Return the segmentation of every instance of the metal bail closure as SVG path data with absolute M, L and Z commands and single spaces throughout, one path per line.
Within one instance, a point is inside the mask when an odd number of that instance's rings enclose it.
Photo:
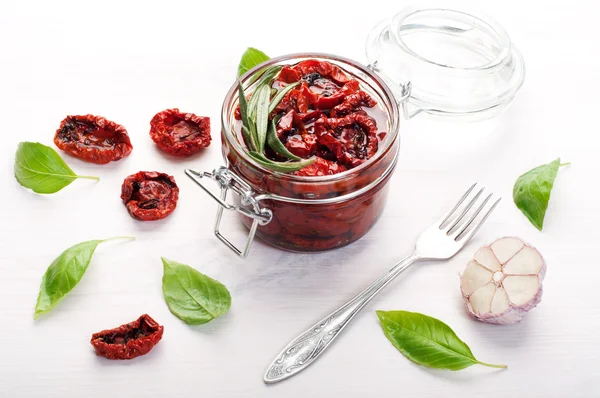
M 210 172 L 200 172 L 190 169 L 185 170 L 186 175 L 192 179 L 197 184 L 219 204 L 217 211 L 214 228 L 214 232 L 217 238 L 233 251 L 241 258 L 246 258 L 248 254 L 258 227 L 260 225 L 266 225 L 272 220 L 272 212 L 267 208 L 261 208 L 255 196 L 254 192 L 246 182 L 226 168 L 221 167 Z M 238 212 L 253 219 L 247 240 L 243 251 L 239 249 L 220 233 L 220 226 L 224 209 Z M 221 189 L 221 193 L 220 197 L 216 196 L 201 180 L 207 177 L 217 182 Z M 227 203 L 227 194 L 230 189 L 240 197 L 241 206 L 233 203 Z
M 379 66 L 377 60 L 376 60 L 367 66 L 367 68 L 378 75 L 388 86 L 392 92 L 395 98 L 398 105 L 403 109 L 404 113 L 406 119 L 409 119 L 422 111 L 420 110 L 410 112 L 407 107 L 408 101 L 410 97 L 412 88 L 412 83 L 409 81 L 403 84 L 394 82 L 390 77 L 385 74 Z

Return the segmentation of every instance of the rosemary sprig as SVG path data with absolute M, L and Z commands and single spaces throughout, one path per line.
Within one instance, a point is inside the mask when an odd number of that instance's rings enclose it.
M 291 160 L 300 161 L 303 159 L 299 157 L 290 152 L 280 140 L 277 135 L 276 128 L 276 124 L 279 118 L 275 119 L 272 119 L 269 125 L 267 136 L 267 142 L 270 147 L 278 154 Z
M 271 160 L 267 158 L 263 155 L 259 153 L 255 152 L 249 152 L 250 156 L 254 158 L 255 161 L 265 167 L 270 169 L 274 171 L 286 173 L 296 171 L 301 169 L 315 162 L 315 158 L 307 159 L 303 159 L 299 161 L 285 162 L 276 162 Z
M 276 94 L 271 101 L 270 105 L 269 106 L 269 113 L 271 113 L 277 106 L 285 96 L 287 93 L 300 84 L 300 82 L 297 82 L 290 84 L 285 87 Z
M 272 85 L 276 75 L 281 70 L 281 66 L 274 66 L 266 69 L 258 81 L 255 89 L 249 101 L 247 102 L 243 87 L 239 81 L 238 90 L 240 109 L 242 120 L 242 133 L 249 149 L 248 153 L 254 160 L 263 166 L 277 172 L 291 172 L 299 170 L 313 163 L 316 158 L 303 159 L 290 152 L 279 139 L 276 132 L 276 121 L 272 119 L 269 124 L 269 115 L 281 101 L 290 90 L 297 86 L 299 82 L 288 85 L 276 93 L 272 99 Z M 264 156 L 265 143 L 278 154 L 293 161 L 279 162 L 273 161 Z

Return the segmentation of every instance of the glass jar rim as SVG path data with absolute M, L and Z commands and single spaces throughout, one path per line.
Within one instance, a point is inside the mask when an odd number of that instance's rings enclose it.
M 485 27 L 488 36 L 495 36 L 496 41 L 495 46 L 500 50 L 493 59 L 489 60 L 484 64 L 472 66 L 457 66 L 445 63 L 439 63 L 415 51 L 407 44 L 397 28 L 390 31 L 396 43 L 400 47 L 407 53 L 427 64 L 431 64 L 437 67 L 451 69 L 459 71 L 486 73 L 502 65 L 508 61 L 512 44 L 511 40 L 504 28 L 493 19 L 484 15 L 474 15 L 470 13 L 457 10 L 441 8 L 415 8 L 407 7 L 396 14 L 391 20 L 391 25 L 397 27 L 404 25 L 406 20 L 417 15 L 432 12 L 443 12 L 448 19 L 450 15 L 454 15 L 469 19 L 473 23 L 480 23 L 483 27 L 478 28 L 482 31 Z
M 386 83 L 375 73 L 367 67 L 351 59 L 331 54 L 310 52 L 312 53 L 294 53 L 271 58 L 251 69 L 238 78 L 227 93 L 222 106 L 221 119 L 222 129 L 227 140 L 244 160 L 260 171 L 274 175 L 292 182 L 317 183 L 329 183 L 345 179 L 359 173 L 378 161 L 383 155 L 387 153 L 391 146 L 398 144 L 399 134 L 400 113 L 397 101 L 393 93 Z M 384 145 L 378 149 L 376 155 L 357 167 L 336 174 L 324 176 L 302 176 L 274 171 L 266 168 L 254 160 L 246 151 L 237 138 L 230 123 L 230 116 L 229 105 L 238 93 L 238 81 L 246 88 L 243 83 L 248 82 L 253 75 L 266 67 L 294 59 L 318 59 L 329 60 L 342 63 L 357 69 L 375 82 L 381 91 L 379 94 L 387 101 L 391 109 L 391 114 L 387 111 L 390 125 L 387 138 Z M 389 166 L 390 170 L 395 166 L 395 162 Z

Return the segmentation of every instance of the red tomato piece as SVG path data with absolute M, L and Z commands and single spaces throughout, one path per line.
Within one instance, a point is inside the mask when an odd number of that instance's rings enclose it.
M 363 107 L 374 107 L 377 103 L 369 94 L 361 90 L 360 90 L 346 96 L 341 104 L 337 105 L 332 108 L 330 116 L 333 117 L 341 117 L 346 115 Z
M 316 150 L 317 146 L 317 138 L 314 134 L 307 131 L 300 115 L 293 110 L 291 110 L 280 119 L 277 126 L 277 134 L 289 151 L 297 156 L 305 158 L 312 156 Z
M 317 176 L 321 176 L 337 174 L 347 170 L 345 166 L 333 161 L 327 160 L 321 157 L 317 157 L 314 163 L 299 170 L 292 173 L 299 176 L 308 176 L 312 177 Z
M 334 155 L 338 162 L 351 168 L 359 165 L 368 159 L 375 155 L 378 147 L 377 128 L 375 121 L 364 113 L 356 112 L 341 118 L 321 118 L 315 122 L 315 132 L 318 137 L 318 144 L 327 147 Z
M 336 106 L 342 103 L 347 96 L 359 90 L 359 82 L 356 80 L 351 80 L 343 86 L 337 90 L 332 90 L 324 93 L 324 92 L 317 96 L 315 100 L 311 104 L 317 109 L 326 110 L 331 109 Z
M 133 148 L 126 129 L 122 126 L 103 117 L 87 114 L 89 115 L 79 115 L 67 116 L 61 123 L 55 134 L 54 142 L 58 148 L 73 156 L 85 161 L 98 164 L 105 164 L 110 162 L 119 160 L 129 155 Z
M 136 219 L 142 221 L 150 221 L 162 219 L 171 214 L 175 209 L 178 201 L 179 189 L 175 182 L 174 178 L 164 173 L 141 171 L 127 177 L 122 184 L 121 198 L 131 216 Z
M 288 65 L 285 65 L 281 70 L 278 77 L 278 81 L 281 81 L 287 83 L 292 83 L 296 82 L 300 80 L 300 76 L 298 72 L 293 68 Z
M 92 335 L 91 342 L 97 354 L 106 358 L 122 360 L 130 359 L 147 354 L 161 339 L 163 335 L 164 327 L 160 325 L 148 315 L 144 314 L 134 321 L 115 328 L 101 331 Z
M 292 68 L 299 73 L 303 77 L 310 74 L 315 73 L 319 74 L 321 76 L 329 79 L 335 83 L 341 86 L 350 81 L 350 78 L 337 66 L 325 61 L 319 61 L 314 59 L 312 60 L 308 60 L 301 62 Z
M 196 153 L 201 149 L 209 146 L 211 141 L 210 126 L 210 118 L 198 116 L 192 113 L 184 113 L 175 108 L 157 113 L 152 119 L 150 123 L 151 127 L 150 131 L 150 135 L 154 142 L 164 151 L 170 154 L 178 156 L 187 156 Z
M 290 83 L 302 81 L 301 88 L 291 91 L 298 91 L 302 93 L 310 106 L 315 109 L 322 110 L 328 110 L 341 103 L 346 95 L 358 90 L 360 83 L 356 80 L 350 79 L 344 71 L 337 66 L 325 61 L 307 60 L 293 66 L 287 66 L 283 67 L 278 76 L 278 81 L 286 83 Z M 307 111 L 296 109 L 300 113 Z M 284 109 L 288 112 L 288 109 L 281 107 L 280 111 Z
M 308 112 L 309 108 L 307 99 L 304 94 L 303 88 L 301 87 L 297 89 L 293 89 L 288 93 L 285 96 L 277 106 L 274 111 L 278 113 L 284 112 L 288 112 L 292 110 L 296 111 L 298 113 L 303 113 Z

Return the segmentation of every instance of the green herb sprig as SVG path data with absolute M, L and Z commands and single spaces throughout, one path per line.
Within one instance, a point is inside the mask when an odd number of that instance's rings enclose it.
M 315 162 L 316 158 L 303 159 L 291 153 L 279 139 L 276 132 L 276 120 L 269 121 L 269 116 L 289 91 L 298 86 L 299 82 L 290 84 L 277 92 L 272 98 L 272 85 L 276 75 L 281 70 L 281 66 L 273 66 L 266 69 L 259 79 L 250 100 L 247 100 L 242 84 L 238 81 L 238 88 L 240 111 L 242 119 L 242 133 L 248 148 L 248 154 L 259 164 L 273 171 L 286 173 L 297 171 Z M 264 156 L 265 145 L 267 145 L 279 155 L 291 160 L 286 162 L 279 162 L 273 161 Z

